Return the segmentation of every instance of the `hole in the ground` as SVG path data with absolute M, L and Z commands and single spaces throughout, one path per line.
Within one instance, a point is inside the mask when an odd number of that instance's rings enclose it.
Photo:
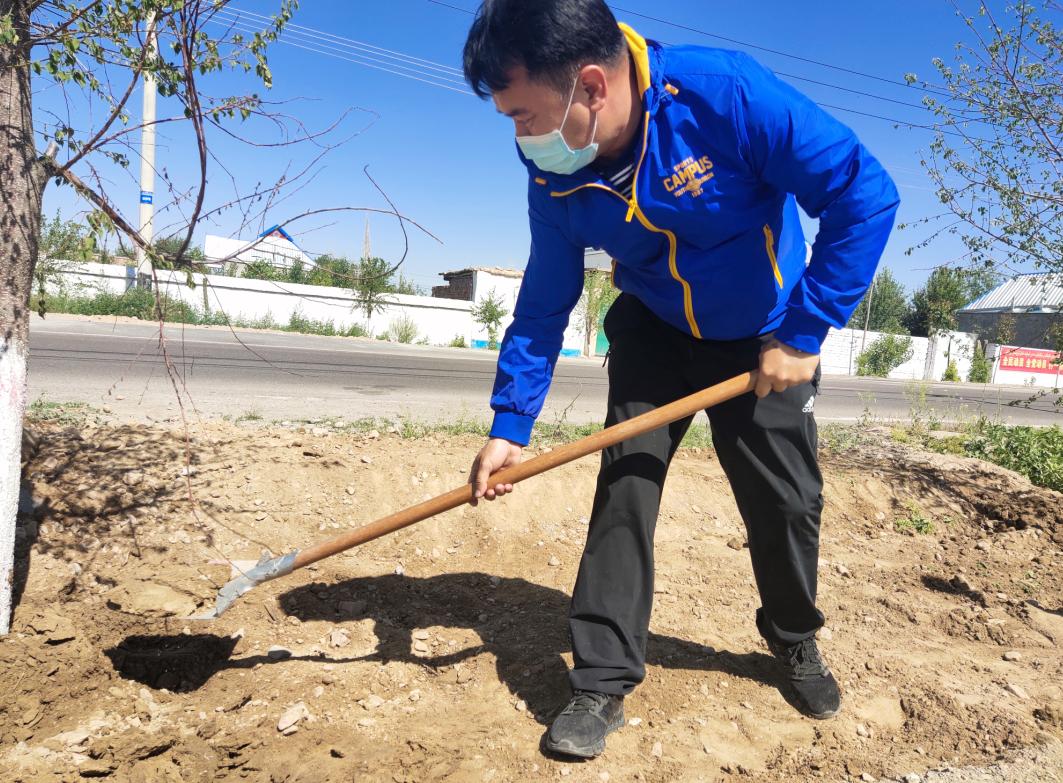
M 123 678 L 135 681 L 156 689 L 165 689 L 176 692 L 185 692 L 199 689 L 230 658 L 238 639 L 207 634 L 194 635 L 150 636 L 137 635 L 128 637 L 115 646 L 105 651 L 115 669 Z

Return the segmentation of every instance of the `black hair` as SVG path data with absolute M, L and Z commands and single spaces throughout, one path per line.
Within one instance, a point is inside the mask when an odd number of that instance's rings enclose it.
M 513 67 L 524 66 L 530 79 L 551 84 L 564 93 L 569 88 L 578 68 L 590 63 L 613 64 L 624 54 L 625 42 L 614 15 L 603 0 L 484 0 L 471 27 L 464 49 L 463 60 L 464 74 L 475 93 L 483 99 L 508 86 L 507 74 Z

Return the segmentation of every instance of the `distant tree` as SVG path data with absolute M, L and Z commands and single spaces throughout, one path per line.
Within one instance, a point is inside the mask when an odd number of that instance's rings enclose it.
M 488 348 L 495 351 L 498 347 L 499 330 L 503 319 L 509 311 L 504 307 L 502 297 L 492 288 L 488 295 L 479 301 L 472 311 L 473 320 L 485 328 L 488 334 Z
M 583 293 L 577 307 L 577 314 L 579 329 L 584 338 L 584 354 L 588 356 L 593 355 L 601 313 L 605 312 L 619 294 L 619 290 L 613 286 L 611 277 L 606 271 L 590 269 L 585 271 Z
M 262 259 L 241 264 L 238 268 L 240 269 L 240 277 L 263 280 L 272 280 L 274 281 L 283 279 L 283 275 L 268 261 Z
M 77 263 L 91 260 L 96 247 L 95 236 L 84 224 L 74 220 L 63 220 L 58 210 L 51 221 L 42 220 L 38 243 L 38 258 L 32 274 L 37 292 L 37 311 L 42 318 L 47 312 L 47 290 L 48 286 L 63 289 L 64 273 L 68 272 Z
M 391 289 L 392 293 L 407 295 L 421 296 L 426 295 L 425 289 L 421 286 L 408 279 L 400 272 L 397 281 L 392 284 Z
M 359 298 L 360 309 L 366 314 L 368 327 L 371 323 L 372 316 L 384 308 L 389 299 L 388 295 L 392 292 L 391 280 L 395 271 L 388 262 L 381 258 L 374 258 L 360 259 L 354 274 L 353 288 Z
M 956 329 L 956 311 L 989 291 L 998 283 L 999 277 L 993 270 L 983 268 L 975 269 L 939 267 L 932 272 L 925 285 L 915 291 L 905 325 L 912 335 L 924 337 Z
M 851 317 L 847 327 L 851 329 L 864 329 L 866 322 L 868 330 L 892 333 L 902 333 L 906 331 L 904 324 L 909 315 L 909 305 L 904 287 L 897 282 L 889 268 L 883 267 L 875 277 L 873 285 L 865 295 Z M 869 298 L 871 303 L 870 319 L 868 317 L 868 306 Z
M 194 264 L 206 260 L 201 248 L 190 244 L 185 248 L 186 236 L 175 234 L 155 241 L 154 246 L 156 251 L 161 257 L 161 263 L 186 265 L 190 263 Z

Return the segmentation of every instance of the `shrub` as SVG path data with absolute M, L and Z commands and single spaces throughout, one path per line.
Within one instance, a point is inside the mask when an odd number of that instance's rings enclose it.
M 458 348 L 468 348 L 467 343 L 465 337 L 461 335 L 456 335 L 450 342 L 447 347 Z
M 1063 430 L 1058 425 L 1048 428 L 994 424 L 983 420 L 974 429 L 963 445 L 968 455 L 989 461 L 1022 474 L 1035 484 L 1063 492 Z
M 991 375 L 991 364 L 986 356 L 984 346 L 980 341 L 976 346 L 967 379 L 971 383 L 989 383 Z
M 957 366 L 955 361 L 949 361 L 948 365 L 944 374 L 942 380 L 946 382 L 956 382 L 960 381 L 960 377 Z
M 407 315 L 403 315 L 393 320 L 385 331 L 386 339 L 406 344 L 412 343 L 418 337 L 418 330 L 415 321 Z
M 508 314 L 508 310 L 503 306 L 503 297 L 496 293 L 495 289 L 491 289 L 487 296 L 476 305 L 471 312 L 474 321 L 484 327 L 488 334 L 488 348 L 492 350 L 498 350 L 498 334 L 503 318 Z
M 857 375 L 862 376 L 887 377 L 891 371 L 910 359 L 913 354 L 912 341 L 910 337 L 905 337 L 889 334 L 884 334 L 878 338 L 859 355 L 857 361 Z

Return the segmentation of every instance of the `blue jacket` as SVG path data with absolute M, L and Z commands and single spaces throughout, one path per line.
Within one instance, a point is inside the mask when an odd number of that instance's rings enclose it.
M 531 251 L 510 325 L 501 346 L 491 407 L 496 411 L 491 435 L 526 445 L 545 398 L 568 321 L 583 289 L 585 247 L 601 248 L 613 258 L 613 285 L 636 297 L 661 319 L 699 339 L 732 340 L 773 332 L 779 341 L 805 352 L 818 353 L 830 327 L 843 328 L 870 284 L 900 202 L 891 178 L 848 129 L 744 53 L 692 46 L 664 47 L 621 25 L 633 57 L 644 110 L 633 193 L 629 201 L 586 167 L 569 176 L 543 172 L 528 160 Z M 821 222 L 809 264 L 796 204 Z

